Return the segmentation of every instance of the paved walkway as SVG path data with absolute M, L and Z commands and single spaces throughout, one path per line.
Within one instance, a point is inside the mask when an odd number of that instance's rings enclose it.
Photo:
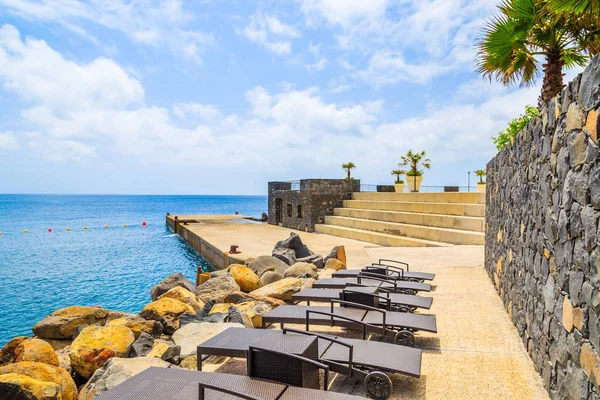
M 318 253 L 325 254 L 335 245 L 345 245 L 350 268 L 356 268 L 381 258 L 399 259 L 410 263 L 412 270 L 436 273 L 435 288 L 429 295 L 434 298 L 433 305 L 429 313 L 437 317 L 438 334 L 417 334 L 417 346 L 424 349 L 421 379 L 416 379 L 397 375 L 393 376 L 394 389 L 392 399 L 549 399 L 540 376 L 536 371 L 489 278 L 483 267 L 484 246 L 459 246 L 443 248 L 392 248 L 321 234 L 298 232 L 309 248 Z M 228 249 L 230 244 L 238 244 L 247 257 L 269 254 L 275 242 L 288 236 L 292 230 L 264 224 L 236 223 L 229 221 L 205 221 L 199 225 L 191 224 L 187 227 L 218 247 Z M 364 395 L 362 384 L 348 380 L 339 374 L 333 381 L 331 389 L 335 391 Z M 223 372 L 245 373 L 244 363 L 237 360 L 213 366 Z M 319 328 L 325 331 L 338 328 Z M 345 332 L 350 336 L 357 332 Z

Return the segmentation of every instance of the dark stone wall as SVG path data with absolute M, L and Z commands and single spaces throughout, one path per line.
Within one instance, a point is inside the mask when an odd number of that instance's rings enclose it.
M 572 399 L 599 398 L 600 368 L 600 284 L 599 271 L 600 163 L 598 147 L 598 114 L 600 103 L 600 58 L 596 57 L 581 75 L 577 77 L 516 137 L 515 141 L 488 163 L 487 170 L 485 266 L 500 296 L 552 398 L 557 399 Z
M 313 233 L 315 224 L 322 223 L 325 216 L 333 214 L 333 209 L 343 205 L 343 200 L 352 199 L 352 193 L 360 191 L 360 180 L 320 179 L 306 179 L 300 181 L 300 190 L 291 190 L 291 182 L 268 182 L 268 223 L 274 225 L 280 225 L 287 228 L 296 229 Z M 277 206 L 280 202 L 280 212 L 278 215 Z

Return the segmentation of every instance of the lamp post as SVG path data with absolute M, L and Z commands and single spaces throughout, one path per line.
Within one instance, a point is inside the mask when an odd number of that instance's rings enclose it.
M 470 192 L 470 170 L 468 173 L 468 192 Z

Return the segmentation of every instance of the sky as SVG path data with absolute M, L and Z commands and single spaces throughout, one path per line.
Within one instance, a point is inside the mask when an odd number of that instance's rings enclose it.
M 364 184 L 392 184 L 401 156 L 409 150 L 427 152 L 432 168 L 424 173 L 424 186 L 467 185 L 468 172 L 483 168 L 496 152 L 491 138 L 530 104 L 536 104 L 540 87 L 503 87 L 475 74 L 476 41 L 486 20 L 494 13 L 498 0 L 288 0 L 284 1 L 216 0 L 164 1 L 142 0 L 0 0 L 0 193 L 113 194 L 266 194 L 267 182 L 311 178 L 344 178 L 341 164 L 351 161 L 357 166 L 352 174 Z

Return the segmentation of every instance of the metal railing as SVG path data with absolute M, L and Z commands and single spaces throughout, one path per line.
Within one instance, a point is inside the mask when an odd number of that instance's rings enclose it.
M 432 193 L 433 192 L 448 192 L 457 191 L 453 189 L 459 188 L 458 189 L 459 192 L 477 192 L 477 186 L 459 186 L 455 185 L 441 186 L 437 186 L 421 185 L 419 191 L 422 192 Z M 377 192 L 377 186 L 394 186 L 392 185 L 385 185 L 365 184 L 361 184 L 360 188 L 361 192 Z M 408 185 L 409 184 L 405 184 L 405 193 L 409 193 Z

